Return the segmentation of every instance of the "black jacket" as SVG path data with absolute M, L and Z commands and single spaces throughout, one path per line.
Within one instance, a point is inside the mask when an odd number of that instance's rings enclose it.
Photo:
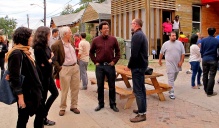
M 0 50 L 1 50 L 0 54 L 0 58 L 5 58 L 5 53 L 9 52 L 8 51 L 7 45 L 2 42 L 0 42 Z
M 51 57 L 51 52 L 52 52 L 50 48 L 47 46 L 43 46 L 43 45 L 39 43 L 35 45 L 34 48 L 34 53 L 36 62 L 38 65 L 42 73 L 43 80 L 44 79 L 48 79 L 46 78 L 52 77 L 53 68 L 52 63 L 49 63 L 48 61 Z M 52 59 L 54 60 L 54 56 Z
M 145 35 L 140 28 L 139 30 L 135 31 L 132 37 L 131 42 L 131 56 L 128 64 L 128 68 L 132 69 L 133 68 L 147 68 L 148 64 L 148 42 Z
M 24 100 L 26 104 L 28 111 L 31 116 L 36 113 L 36 111 L 41 103 L 42 99 L 42 91 L 43 91 L 40 79 L 38 73 L 39 72 L 32 62 L 26 55 L 26 54 L 19 50 L 14 50 L 9 57 L 8 62 L 8 69 L 10 73 L 9 75 L 10 77 L 10 84 L 14 93 L 14 94 L 18 95 L 19 94 L 23 94 L 24 96 Z M 24 84 L 21 84 L 19 79 L 20 73 L 21 63 L 22 65 L 21 73 L 24 77 L 25 76 L 23 83 Z

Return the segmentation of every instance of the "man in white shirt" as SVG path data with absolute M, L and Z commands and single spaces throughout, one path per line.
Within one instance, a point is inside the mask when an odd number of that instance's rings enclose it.
M 80 77 L 82 81 L 82 90 L 87 90 L 88 81 L 87 72 L 87 68 L 89 60 L 89 56 L 90 44 L 85 38 L 86 38 L 86 33 L 81 33 L 81 38 L 82 38 L 79 44 L 79 49 L 78 56 L 80 71 Z
M 51 36 L 49 41 L 48 44 L 51 49 L 51 45 L 55 43 L 58 39 L 59 34 L 58 29 L 57 30 L 56 28 L 52 30 L 52 36 Z
M 175 18 L 176 19 L 172 21 L 173 27 L 172 28 L 175 33 L 176 31 L 176 39 L 178 39 L 179 35 L 179 33 L 181 30 L 179 18 L 179 15 L 176 15 Z
M 172 88 L 169 95 L 170 99 L 175 99 L 174 90 L 174 82 L 176 79 L 179 72 L 180 71 L 182 70 L 182 65 L 184 61 L 185 54 L 185 50 L 183 45 L 181 41 L 176 40 L 176 34 L 175 32 L 171 32 L 170 36 L 170 40 L 165 42 L 162 46 L 161 51 L 160 49 L 159 64 L 162 65 L 162 61 L 160 60 L 164 57 L 162 56 L 165 55 L 166 67 L 167 68 L 168 84 L 173 87 Z

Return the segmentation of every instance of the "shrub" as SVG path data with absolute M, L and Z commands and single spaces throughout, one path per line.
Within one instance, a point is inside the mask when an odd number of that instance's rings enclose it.
M 117 40 L 119 45 L 120 51 L 120 58 L 124 59 L 125 58 L 124 54 L 125 56 L 125 42 L 123 38 L 117 37 L 116 38 Z

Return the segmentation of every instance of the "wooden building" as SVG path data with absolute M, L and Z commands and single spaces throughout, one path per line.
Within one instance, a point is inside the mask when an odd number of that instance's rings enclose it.
M 124 38 L 125 39 L 131 39 L 131 33 L 130 29 L 132 19 L 136 18 L 140 18 L 144 21 L 142 30 L 146 35 L 148 39 L 149 43 L 149 55 L 154 48 L 159 54 L 159 50 L 163 42 L 162 39 L 163 35 L 162 24 L 167 17 L 173 20 L 176 15 L 180 16 L 181 31 L 183 31 L 185 35 L 191 35 L 194 30 L 199 31 L 204 34 L 202 35 L 207 37 L 207 33 L 206 29 L 211 26 L 215 27 L 219 30 L 219 21 L 217 20 L 219 15 L 216 10 L 219 10 L 218 5 L 214 4 L 219 0 L 112 0 L 111 7 L 111 30 L 112 35 Z M 206 8 L 207 3 L 211 7 Z M 209 12 L 211 17 L 209 18 Z
M 69 26 L 71 28 L 75 28 L 79 29 L 79 25 L 81 21 L 81 18 L 85 10 L 84 9 L 80 11 L 81 12 L 66 15 L 62 15 L 54 17 L 51 18 L 50 27 L 51 28 L 56 28 L 64 26 Z
M 98 24 L 102 21 L 109 21 L 107 22 L 111 23 L 111 2 L 108 0 L 102 3 L 96 3 L 90 2 L 87 6 L 82 17 L 82 22 L 85 23 L 90 24 L 87 28 L 91 29 L 89 31 L 89 33 L 93 36 L 99 35 L 98 34 Z

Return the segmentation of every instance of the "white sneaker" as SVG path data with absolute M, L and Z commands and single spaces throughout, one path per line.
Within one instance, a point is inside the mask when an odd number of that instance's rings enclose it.
M 171 99 L 175 99 L 175 98 L 174 94 L 170 94 L 169 97 Z

